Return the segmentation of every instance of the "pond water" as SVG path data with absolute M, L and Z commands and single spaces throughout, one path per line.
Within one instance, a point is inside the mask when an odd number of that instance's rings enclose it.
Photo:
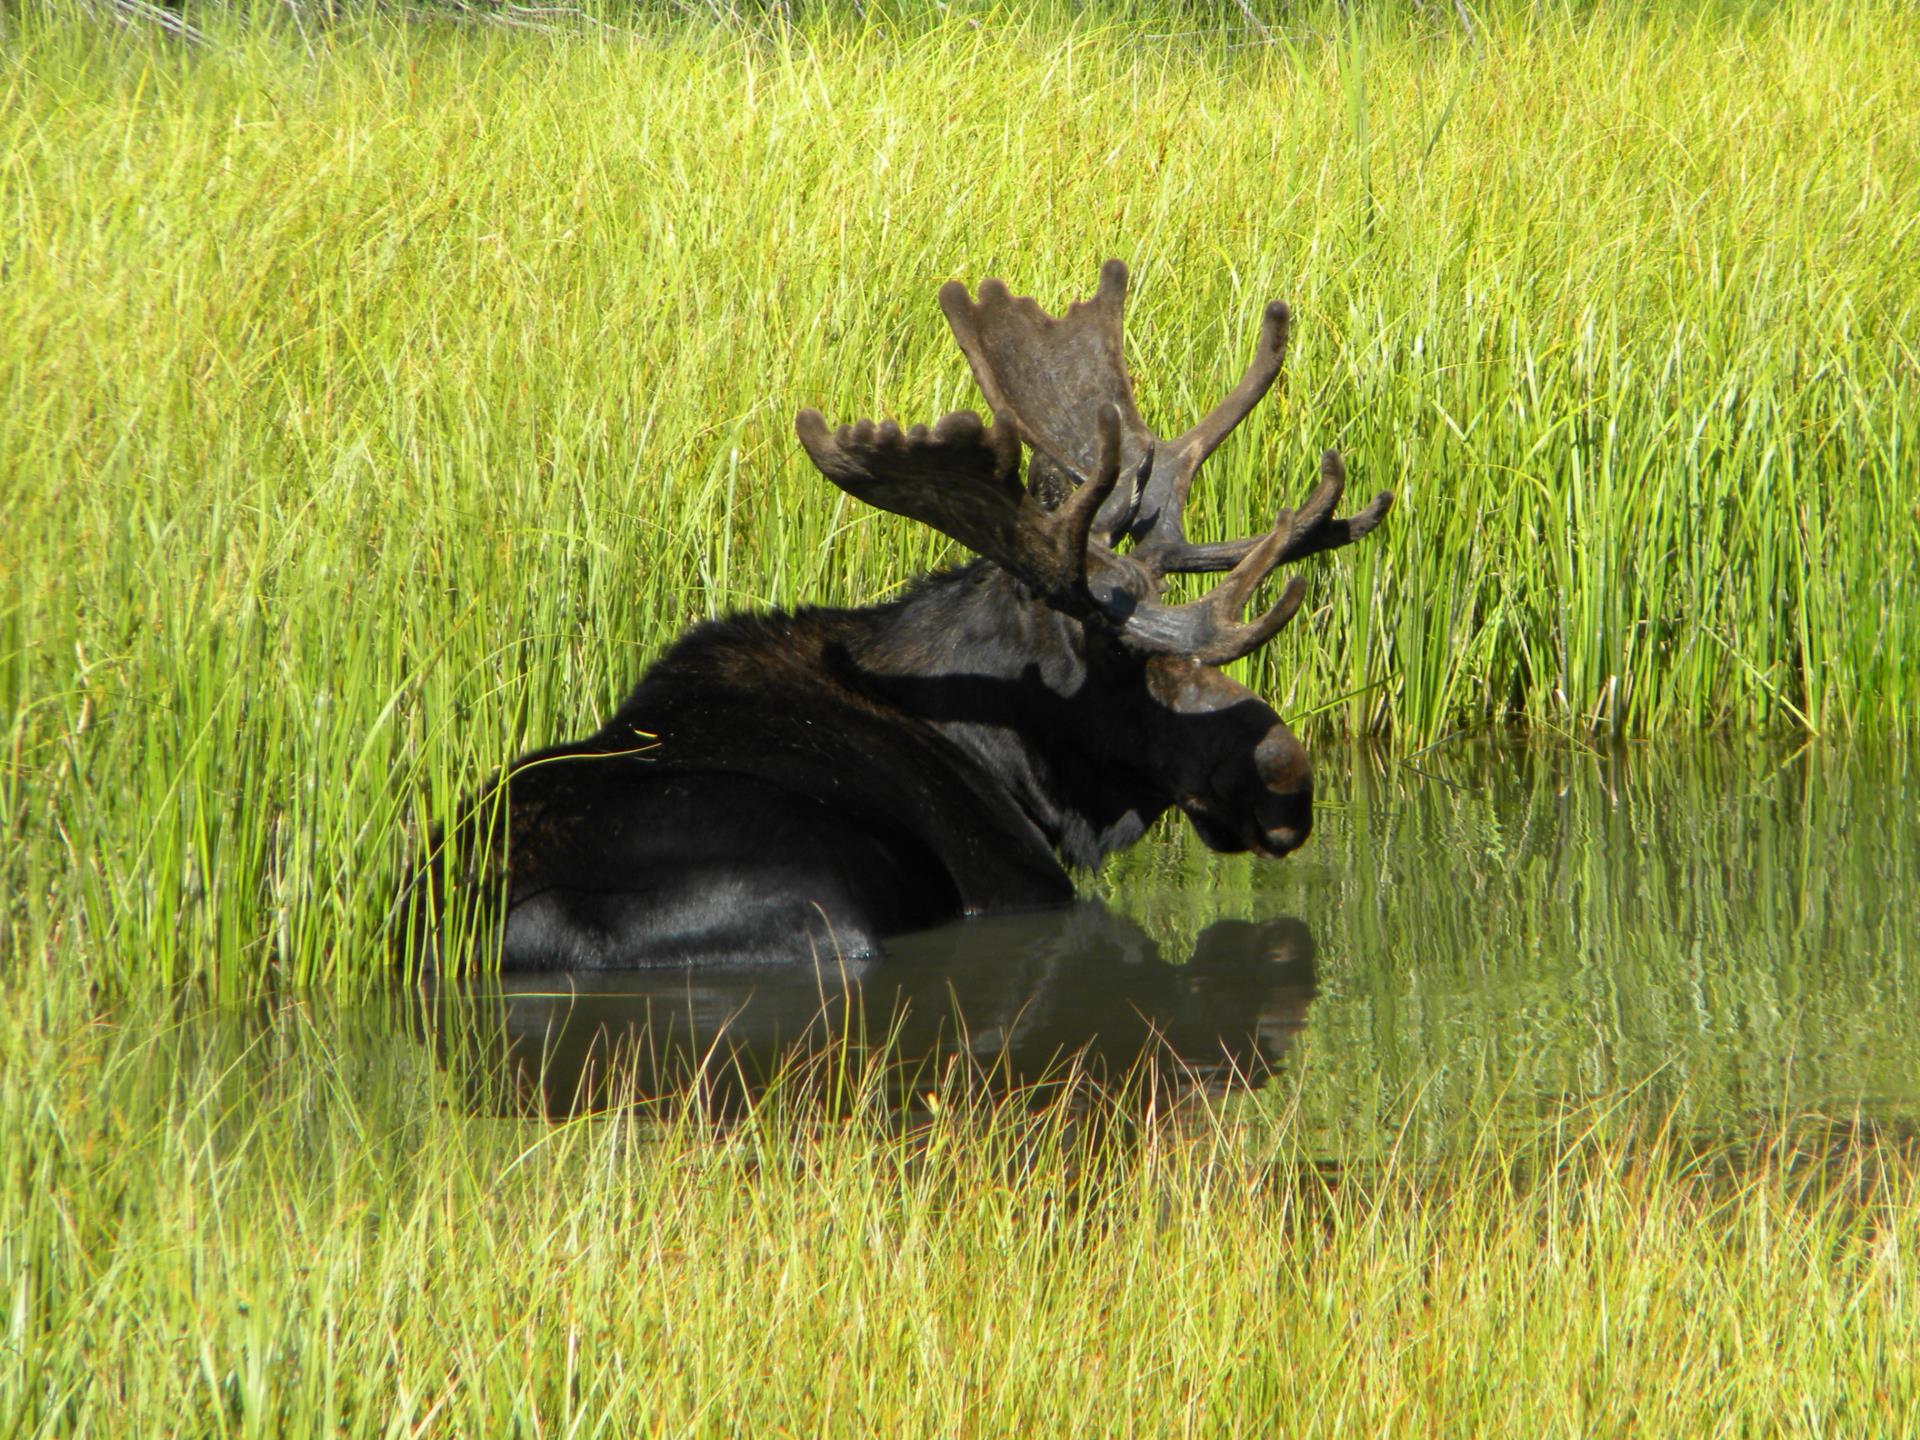
M 1920 1112 L 1920 817 L 1913 756 L 1895 746 L 1664 744 L 1604 749 L 1455 741 L 1406 760 L 1358 747 L 1319 752 L 1317 831 L 1304 849 L 1281 863 L 1209 855 L 1180 824 L 1167 824 L 1088 886 L 1088 901 L 1068 911 L 970 922 L 899 941 L 887 962 L 851 969 L 512 977 L 434 995 L 429 1030 L 451 1064 L 506 1065 L 519 1102 L 549 1112 L 682 1091 L 694 1076 L 721 1100 L 748 1097 L 795 1055 L 888 1042 L 901 1097 L 936 1088 L 941 1076 L 1042 1098 L 1071 1058 L 1095 1082 L 1134 1073 L 1145 1056 L 1187 1085 L 1288 1114 L 1296 1126 L 1332 1135 L 1445 1124 L 1467 1112 L 1531 1115 L 1623 1095 L 1728 1133 L 1804 1111 L 1909 1124 Z

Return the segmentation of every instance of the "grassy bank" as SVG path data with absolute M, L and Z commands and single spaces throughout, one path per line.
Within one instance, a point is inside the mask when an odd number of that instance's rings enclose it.
M 0 1024 L 0 1276 L 0 1419 L 14 1435 L 1368 1434 L 1907 1434 L 1920 1410 L 1920 1172 L 1911 1153 L 1849 1130 L 1779 1128 L 1729 1148 L 1593 1108 L 1514 1139 L 1462 1129 L 1448 1159 L 1405 1145 L 1381 1162 L 1347 1166 L 1296 1147 L 1287 1130 L 1193 1118 L 1180 1130 L 1090 1146 L 1061 1116 L 947 1107 L 909 1130 L 857 1120 L 821 1129 L 777 1112 L 724 1133 L 611 1119 L 543 1125 L 487 1118 L 410 1042 L 292 1006 L 248 1020 L 62 1024 L 11 1011 Z
M 409 830 L 522 745 L 585 729 L 679 626 L 729 606 L 885 596 L 941 549 L 905 523 L 859 511 L 809 472 L 789 430 L 797 406 L 915 418 L 979 402 L 931 301 L 943 279 L 1000 273 L 1057 306 L 1117 253 L 1136 271 L 1132 356 L 1148 417 L 1177 427 L 1238 374 L 1262 299 L 1285 295 L 1300 316 L 1289 384 L 1210 467 L 1202 530 L 1246 532 L 1307 483 L 1318 446 L 1344 448 L 1361 492 L 1391 485 L 1402 500 L 1384 534 L 1313 571 L 1313 607 L 1249 672 L 1309 732 L 1389 730 L 1409 743 L 1517 718 L 1545 729 L 1658 733 L 1714 727 L 1912 730 L 1916 717 L 1915 314 L 1920 115 L 1904 97 L 1920 30 L 1906 7 L 1803 4 L 1727 18 L 1659 6 L 1491 19 L 1478 40 L 1394 14 L 1244 48 L 1127 25 L 978 16 L 884 32 L 829 25 L 767 37 L 712 27 L 559 38 L 443 28 L 245 29 L 188 53 L 13 13 L 0 57 L 0 524 L 0 786 L 10 947 L 113 980 L 361 978 Z

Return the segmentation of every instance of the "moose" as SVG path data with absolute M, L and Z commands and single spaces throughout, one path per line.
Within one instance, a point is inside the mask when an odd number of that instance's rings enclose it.
M 1277 568 L 1360 540 L 1387 514 L 1390 491 L 1344 519 L 1333 516 L 1346 480 L 1339 456 L 1325 453 L 1316 489 L 1263 535 L 1214 543 L 1189 540 L 1183 514 L 1197 471 L 1276 381 L 1291 323 L 1283 302 L 1266 305 L 1254 357 L 1236 387 L 1190 430 L 1162 440 L 1139 417 L 1122 351 L 1126 266 L 1107 261 L 1094 295 L 1053 317 L 997 280 L 943 286 L 938 301 L 992 413 L 991 425 L 965 410 L 911 429 L 865 420 L 833 430 L 814 408 L 796 417 L 799 442 L 825 478 L 860 501 L 926 525 L 977 553 L 977 560 L 922 577 L 898 598 L 864 607 L 742 614 L 693 626 L 653 663 L 618 710 L 591 736 L 524 755 L 464 813 L 462 853 L 492 857 L 466 878 L 494 904 L 487 941 L 507 971 L 859 960 L 884 955 L 884 940 L 960 918 L 1065 905 L 1075 895 L 1069 869 L 1095 866 L 1176 805 L 1211 849 L 1279 858 L 1309 838 L 1314 793 L 1308 754 L 1273 709 L 1219 668 L 1270 641 L 1301 607 L 1306 584 L 1296 575 L 1258 618 L 1243 619 L 1250 599 Z M 436 968 L 435 924 L 449 867 L 436 858 L 423 871 L 423 963 Z M 1162 599 L 1168 575 L 1224 573 L 1208 594 L 1182 604 Z

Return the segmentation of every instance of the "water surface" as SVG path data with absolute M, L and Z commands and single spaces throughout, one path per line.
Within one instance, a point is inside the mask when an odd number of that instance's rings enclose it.
M 438 996 L 433 1023 L 440 1050 L 507 1060 L 522 1100 L 550 1111 L 685 1088 L 690 1075 L 739 1098 L 796 1055 L 887 1040 L 903 1061 L 902 1095 L 961 1070 L 990 1087 L 1036 1095 L 1069 1064 L 1098 1082 L 1135 1073 L 1144 1056 L 1191 1085 L 1344 1137 L 1406 1123 L 1438 1129 L 1473 1109 L 1527 1115 L 1618 1096 L 1679 1111 L 1690 1126 L 1735 1132 L 1803 1111 L 1909 1122 L 1920 1109 L 1920 828 L 1912 757 L 1895 747 L 1668 744 L 1607 748 L 1457 742 L 1402 761 L 1362 747 L 1321 751 L 1317 831 L 1304 849 L 1281 863 L 1212 855 L 1172 822 L 1088 884 L 1088 902 L 1063 912 L 968 922 L 898 942 L 888 961 L 856 968 L 513 977 Z

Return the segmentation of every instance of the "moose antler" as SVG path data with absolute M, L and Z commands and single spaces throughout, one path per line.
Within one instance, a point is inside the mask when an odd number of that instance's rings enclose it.
M 1118 259 L 1104 263 L 1096 295 L 1055 318 L 992 278 L 981 283 L 977 301 L 956 281 L 941 288 L 940 303 L 996 419 L 988 428 L 971 411 L 950 414 L 930 429 L 863 422 L 831 433 L 817 410 L 802 410 L 795 424 L 803 445 L 825 475 L 857 498 L 930 525 L 1012 572 L 1058 609 L 1111 626 L 1131 648 L 1219 664 L 1246 655 L 1272 637 L 1301 606 L 1306 587 L 1296 577 L 1272 608 L 1250 623 L 1239 618 L 1254 593 L 1278 566 L 1355 541 L 1375 527 L 1393 502 L 1388 491 L 1345 520 L 1331 515 L 1344 489 L 1345 468 L 1331 450 L 1323 456 L 1320 483 L 1299 510 L 1282 510 L 1264 536 L 1197 545 L 1185 537 L 1184 508 L 1197 469 L 1272 387 L 1284 358 L 1291 316 L 1280 301 L 1267 305 L 1254 358 L 1237 386 L 1202 420 L 1172 441 L 1158 442 L 1137 413 L 1121 346 L 1127 271 Z M 1166 574 L 1229 571 L 1208 595 L 1184 605 L 1162 605 L 1158 598 Z M 1033 451 L 1025 488 L 1018 475 L 1021 445 Z M 1133 542 L 1124 555 L 1111 547 L 1124 538 Z
M 1097 509 L 1117 481 L 1118 465 L 1102 466 L 1055 510 L 1045 510 L 1021 484 L 1019 476 L 1020 440 L 1005 421 L 988 427 L 971 411 L 951 412 L 930 428 L 920 424 L 904 432 L 896 423 L 865 420 L 830 432 L 819 410 L 807 407 L 796 416 L 796 433 L 816 466 L 837 485 L 863 502 L 918 521 L 963 543 L 1013 573 L 1053 604 L 1085 616 L 1098 609 L 1085 585 L 1091 528 Z
M 1095 524 L 1104 537 L 1117 541 L 1131 515 L 1155 439 L 1138 414 L 1122 351 L 1122 327 L 1127 275 L 1123 262 L 1111 259 L 1103 264 L 1095 296 L 1070 305 L 1063 317 L 1048 316 L 1031 297 L 1012 297 L 1004 283 L 992 277 L 982 281 L 976 302 L 961 281 L 949 281 L 939 291 L 939 304 L 998 423 L 1005 424 L 1035 453 L 1029 467 L 1029 488 L 1043 500 L 1054 501 L 1095 472 L 1098 453 L 1093 421 L 1109 405 L 1117 412 L 1121 468 L 1134 474 L 1134 483 L 1113 497 Z

